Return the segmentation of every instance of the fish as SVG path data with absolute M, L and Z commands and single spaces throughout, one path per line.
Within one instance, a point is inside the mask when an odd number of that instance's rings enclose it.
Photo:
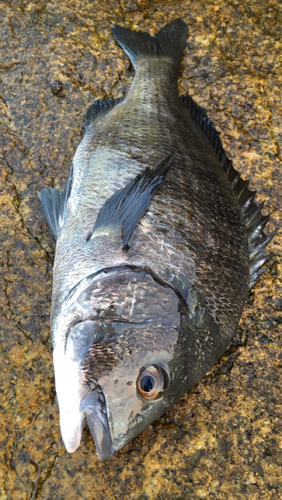
M 85 134 L 75 154 L 65 188 L 44 188 L 40 193 L 44 214 L 56 241 L 52 292 L 51 329 L 56 392 L 59 406 L 61 435 L 67 451 L 72 454 L 80 444 L 85 419 L 96 444 L 97 455 L 101 461 L 109 458 L 166 412 L 205 375 L 224 352 L 234 336 L 249 290 L 266 270 L 272 256 L 263 252 L 275 233 L 267 234 L 263 231 L 270 217 L 261 214 L 262 205 L 255 204 L 255 192 L 249 190 L 248 184 L 235 169 L 224 151 L 219 134 L 204 110 L 187 95 L 179 96 L 177 82 L 188 33 L 188 25 L 180 18 L 168 24 L 154 35 L 117 26 L 112 29 L 113 36 L 129 57 L 135 70 L 135 76 L 127 95 L 111 101 L 98 99 L 87 109 Z

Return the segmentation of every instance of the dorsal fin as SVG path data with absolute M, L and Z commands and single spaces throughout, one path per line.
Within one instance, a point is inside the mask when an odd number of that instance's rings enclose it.
M 88 126 L 92 124 L 99 115 L 104 115 L 112 109 L 118 104 L 122 102 L 125 98 L 126 97 L 121 97 L 116 99 L 107 101 L 102 99 L 99 99 L 94 102 L 88 109 L 86 113 L 85 120 L 86 126 Z
M 73 166 L 71 168 L 68 179 L 64 190 L 63 191 L 57 188 L 43 188 L 39 194 L 44 213 L 46 220 L 55 239 L 57 239 L 59 231 L 63 224 L 64 220 L 64 215 L 67 201 L 70 194 L 72 179 L 72 174 Z
M 181 98 L 184 105 L 190 111 L 191 115 L 212 144 L 230 183 L 234 193 L 240 205 L 246 226 L 249 248 L 249 256 L 250 288 L 257 282 L 259 278 L 269 267 L 262 267 L 272 258 L 273 254 L 265 255 L 264 250 L 275 235 L 276 230 L 269 235 L 265 234 L 263 230 L 271 215 L 263 216 L 261 212 L 264 203 L 258 205 L 253 201 L 257 193 L 248 189 L 248 181 L 242 179 L 240 173 L 235 170 L 231 160 L 227 158 L 220 139 L 219 134 L 211 120 L 207 116 L 206 111 L 195 103 L 191 97 L 184 94 Z

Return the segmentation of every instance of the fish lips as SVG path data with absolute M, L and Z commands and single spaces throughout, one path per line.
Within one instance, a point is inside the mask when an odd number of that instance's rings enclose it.
M 87 396 L 80 398 L 73 392 L 72 397 L 72 404 L 67 407 L 59 397 L 60 415 L 60 424 L 63 441 L 68 452 L 72 453 L 76 451 L 80 444 L 84 422 L 86 418 L 91 433 L 95 442 L 98 458 L 104 460 L 113 456 L 115 450 L 113 449 L 111 435 L 109 428 L 105 401 L 101 389 L 98 385 L 94 390 L 90 392 Z
M 89 428 L 95 442 L 98 457 L 100 460 L 104 460 L 113 456 L 115 450 L 113 449 L 106 411 L 106 406 L 104 396 L 100 386 L 96 386 L 98 387 L 85 397 L 82 400 L 80 406 L 80 410 L 84 412 Z

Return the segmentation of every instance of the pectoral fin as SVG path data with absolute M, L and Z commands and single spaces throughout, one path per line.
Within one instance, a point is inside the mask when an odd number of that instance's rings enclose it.
M 124 188 L 114 193 L 103 205 L 99 213 L 92 233 L 89 238 L 95 237 L 95 231 L 108 227 L 115 228 L 120 231 L 125 249 L 135 227 L 142 217 L 149 206 L 151 199 L 155 192 L 163 182 L 171 166 L 174 154 L 171 154 L 153 170 L 147 168 L 143 173 L 139 174 Z

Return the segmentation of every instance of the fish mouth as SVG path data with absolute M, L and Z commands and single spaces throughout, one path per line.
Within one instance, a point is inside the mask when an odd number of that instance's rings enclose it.
M 108 423 L 107 410 L 104 394 L 99 383 L 96 379 L 86 380 L 83 368 L 83 362 L 90 348 L 93 344 L 94 330 L 93 325 L 93 321 L 85 321 L 78 324 L 73 328 L 68 338 L 66 346 L 62 343 L 56 345 L 53 352 L 53 356 L 55 373 L 55 382 L 60 414 L 60 425 L 62 437 L 64 443 L 67 451 L 71 453 L 75 452 L 80 445 L 83 427 L 86 418 L 90 430 L 95 442 L 98 456 L 100 460 L 104 460 L 110 457 L 114 454 L 114 450 L 112 446 L 112 438 Z
M 113 456 L 115 450 L 113 449 L 112 444 L 111 436 L 109 428 L 106 407 L 105 398 L 101 388 L 98 384 L 89 394 L 82 399 L 80 406 L 80 410 L 84 412 L 90 431 L 94 439 L 99 460 L 104 460 Z

